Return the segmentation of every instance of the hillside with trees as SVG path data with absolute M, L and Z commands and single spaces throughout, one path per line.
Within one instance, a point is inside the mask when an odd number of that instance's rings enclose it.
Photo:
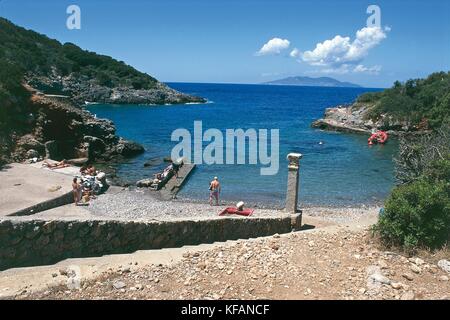
M 360 95 L 353 104 L 329 108 L 325 112 L 324 118 L 314 121 L 312 126 L 320 129 L 366 133 L 379 129 L 388 131 L 392 134 L 399 134 L 415 132 L 425 132 L 434 131 L 450 120 L 450 72 L 439 72 L 432 74 L 426 78 L 409 80 L 403 83 L 396 81 L 392 88 L 377 92 L 371 92 Z
M 16 79 L 20 77 L 32 87 L 44 93 L 53 94 L 68 95 L 77 103 L 92 102 L 126 104 L 130 103 L 155 104 L 198 102 L 204 102 L 204 99 L 184 94 L 170 88 L 149 75 L 139 71 L 121 61 L 117 61 L 111 57 L 84 50 L 71 43 L 62 44 L 57 41 L 35 32 L 15 25 L 4 18 L 0 18 L 0 60 L 3 66 L 9 70 L 8 76 Z
M 0 166 L 5 163 L 33 158 L 47 157 L 58 160 L 65 159 L 76 159 L 90 162 L 99 161 L 115 161 L 144 152 L 143 147 L 132 141 L 125 140 L 115 134 L 115 126 L 110 120 L 98 119 L 79 106 L 87 102 L 126 104 L 173 104 L 191 102 L 205 102 L 203 98 L 187 95 L 170 88 L 154 78 L 110 57 L 83 50 L 72 43 L 62 44 L 41 34 L 19 27 L 0 17 Z
M 367 114 L 367 118 L 377 121 L 384 115 L 389 115 L 395 121 L 408 121 L 414 126 L 434 129 L 439 128 L 450 115 L 450 72 L 440 72 L 434 73 L 424 79 L 414 79 L 406 81 L 405 83 L 395 82 L 393 87 L 380 92 L 367 93 L 362 95 L 357 99 L 357 103 L 364 104 L 373 104 L 372 108 Z

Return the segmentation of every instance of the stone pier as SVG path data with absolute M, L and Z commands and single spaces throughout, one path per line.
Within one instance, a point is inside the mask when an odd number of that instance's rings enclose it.
M 303 155 L 299 153 L 289 153 L 287 157 L 289 162 L 288 167 L 288 180 L 287 184 L 286 207 L 286 212 L 293 214 L 300 213 L 297 207 L 298 203 L 299 178 L 299 162 Z

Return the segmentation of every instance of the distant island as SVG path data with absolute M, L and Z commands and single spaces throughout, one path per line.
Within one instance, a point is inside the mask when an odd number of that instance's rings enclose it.
M 308 86 L 331 87 L 351 87 L 358 88 L 362 86 L 347 82 L 342 82 L 330 77 L 320 77 L 316 78 L 308 77 L 297 76 L 294 76 L 281 79 L 263 83 L 263 84 L 274 85 L 281 85 L 304 86 Z

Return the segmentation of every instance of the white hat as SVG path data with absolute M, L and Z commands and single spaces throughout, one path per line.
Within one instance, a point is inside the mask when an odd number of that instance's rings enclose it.
M 218 180 L 218 177 L 214 177 L 214 180 Z

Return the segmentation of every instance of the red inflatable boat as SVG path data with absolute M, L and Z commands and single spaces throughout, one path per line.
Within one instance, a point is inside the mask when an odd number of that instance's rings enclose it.
M 388 135 L 386 132 L 382 131 L 378 131 L 370 136 L 368 139 L 368 143 L 369 145 L 373 145 L 374 143 L 385 144 L 388 139 Z

